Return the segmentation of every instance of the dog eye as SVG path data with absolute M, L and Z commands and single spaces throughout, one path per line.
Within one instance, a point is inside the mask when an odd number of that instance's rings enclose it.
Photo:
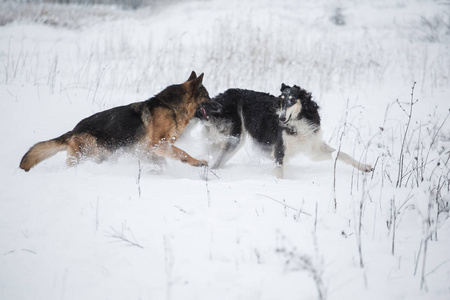
M 290 101 L 293 97 L 291 96 L 289 96 Z
M 281 95 L 281 99 L 284 99 L 286 97 L 283 95 Z

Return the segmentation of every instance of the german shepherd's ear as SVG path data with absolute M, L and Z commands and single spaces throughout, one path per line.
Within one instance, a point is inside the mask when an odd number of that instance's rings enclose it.
M 188 91 L 192 93 L 194 93 L 202 86 L 202 82 L 204 74 L 202 73 L 201 75 L 196 78 L 189 81 L 185 83 Z
M 194 87 L 193 89 L 194 91 L 198 89 L 202 84 L 203 79 L 204 75 L 204 73 L 202 73 L 202 74 L 193 80 L 192 81 L 192 86 Z
M 192 71 L 188 79 L 186 80 L 189 81 L 190 81 L 197 78 L 197 76 L 195 72 L 196 71 Z
M 283 83 L 282 83 L 280 91 L 282 92 L 286 89 L 291 87 L 287 85 L 286 85 Z

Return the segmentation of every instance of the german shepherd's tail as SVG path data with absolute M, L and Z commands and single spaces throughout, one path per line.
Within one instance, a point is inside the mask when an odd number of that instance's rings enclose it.
M 66 150 L 68 141 L 72 135 L 72 130 L 58 137 L 47 141 L 40 142 L 31 147 L 27 153 L 23 157 L 20 163 L 20 168 L 27 172 L 33 167 L 37 164 L 61 151 Z

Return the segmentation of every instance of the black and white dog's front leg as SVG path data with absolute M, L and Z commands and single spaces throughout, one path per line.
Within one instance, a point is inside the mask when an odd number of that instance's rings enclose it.
M 221 168 L 239 149 L 243 143 L 243 131 L 242 124 L 240 120 L 236 120 L 233 127 L 225 134 L 224 143 L 221 148 L 218 156 L 211 168 L 214 169 Z
M 277 140 L 274 147 L 274 154 L 276 167 L 273 171 L 273 175 L 277 177 L 278 178 L 282 178 L 284 174 L 283 167 L 285 153 L 285 149 L 282 134 L 280 133 L 277 138 Z

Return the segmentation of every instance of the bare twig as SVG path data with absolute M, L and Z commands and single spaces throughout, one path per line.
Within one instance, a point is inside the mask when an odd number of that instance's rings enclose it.
M 360 261 L 360 267 L 363 268 L 364 266 L 362 251 L 362 240 L 361 236 L 362 230 L 362 216 L 363 206 L 364 200 L 361 200 L 359 206 L 358 224 L 357 237 L 356 235 L 357 241 L 358 250 Z
M 334 161 L 333 174 L 333 190 L 334 206 L 335 212 L 337 209 L 337 205 L 336 186 L 336 171 L 337 161 L 339 157 L 341 150 L 342 140 L 345 133 L 347 122 L 348 113 L 349 109 L 348 110 L 349 103 L 349 99 L 347 99 L 346 107 L 346 111 L 344 119 L 343 128 L 339 140 L 339 144 L 336 156 Z
M 395 241 L 396 225 L 397 211 L 395 201 L 395 195 L 391 200 L 391 214 L 392 214 L 391 218 L 392 222 L 391 226 L 392 230 L 392 240 L 391 253 L 394 257 L 395 253 Z
M 438 133 L 439 133 L 446 122 L 448 118 L 450 115 L 450 108 L 449 111 L 446 116 L 444 120 L 440 126 L 435 132 L 433 135 L 431 143 L 430 143 L 428 151 L 424 162 L 425 164 L 428 162 L 428 158 L 431 151 L 432 146 L 433 146 L 436 141 Z M 421 171 L 424 172 L 424 170 Z M 422 176 L 423 178 L 423 173 Z M 431 180 L 431 177 L 430 178 Z
M 449 262 L 450 262 L 450 259 L 448 259 L 438 265 L 432 270 L 426 274 L 425 273 L 425 277 L 426 277 L 432 274 L 433 273 L 439 268 L 445 264 Z
M 292 206 L 286 204 L 281 201 L 278 200 L 266 195 L 260 194 L 255 194 L 258 196 L 264 197 L 282 205 L 286 208 L 292 209 L 300 214 L 304 214 L 308 216 L 310 216 L 312 215 L 303 211 L 301 210 L 303 209 L 298 209 Z
M 315 209 L 315 213 L 314 226 L 314 233 L 316 233 L 317 222 L 318 208 L 318 202 L 316 201 Z
M 322 262 L 313 260 L 310 256 L 306 255 L 301 255 L 295 247 L 291 250 L 284 248 L 280 248 L 276 250 L 276 252 L 283 255 L 286 260 L 286 267 L 293 271 L 306 271 L 312 276 L 317 289 L 318 295 L 318 300 L 325 300 L 327 297 L 326 288 L 323 281 L 322 276 L 323 272 L 322 268 Z
M 405 144 L 412 117 L 413 107 L 416 102 L 414 102 L 414 90 L 416 83 L 415 81 L 411 89 L 411 96 L 409 106 L 409 113 L 402 107 L 400 103 L 397 98 L 397 102 L 399 106 L 405 113 L 408 117 L 408 121 L 406 127 L 403 137 L 400 153 L 399 160 L 398 176 L 397 177 L 396 187 L 398 188 L 401 186 L 403 177 L 404 158 L 405 148 Z
M 207 203 L 209 208 L 211 204 L 211 196 L 209 188 L 209 180 L 208 175 L 210 171 L 213 175 L 218 176 L 213 172 L 212 172 L 209 167 L 205 166 L 202 170 L 203 171 L 201 175 L 200 175 L 201 177 L 205 182 L 207 198 Z
M 419 249 L 417 257 L 415 266 L 414 271 L 414 276 L 416 275 L 418 267 L 420 255 L 421 255 L 422 248 L 424 240 L 422 239 L 419 246 Z
M 144 249 L 145 248 L 135 241 L 130 240 L 129 238 L 125 236 L 124 230 L 123 227 L 121 231 L 119 231 L 110 226 L 111 232 L 108 236 L 122 241 L 130 245 L 138 247 L 142 249 Z M 124 227 L 124 223 L 122 226 Z
M 93 97 L 92 104 L 96 103 L 95 102 L 96 95 L 102 78 L 105 71 L 108 67 L 108 65 L 105 65 L 105 66 L 101 71 L 97 79 L 97 81 Z
M 140 160 L 138 160 L 138 171 L 137 182 L 136 182 L 138 186 L 138 189 L 139 197 L 141 197 L 141 187 L 140 182 L 142 170 L 142 166 L 141 165 Z
M 36 252 L 28 249 L 20 249 L 23 251 L 28 252 L 34 254 L 38 254 Z

